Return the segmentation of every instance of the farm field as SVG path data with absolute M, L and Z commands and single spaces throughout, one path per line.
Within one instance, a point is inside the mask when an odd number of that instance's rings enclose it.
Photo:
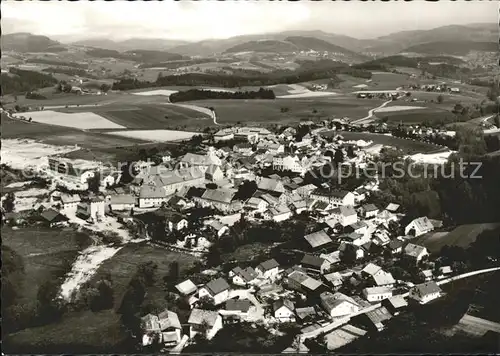
M 126 128 L 91 112 L 81 112 L 67 113 L 48 110 L 41 111 L 25 112 L 13 115 L 16 117 L 32 118 L 33 121 L 53 125 L 69 127 L 80 129 L 115 129 Z
M 115 299 L 115 307 L 118 308 L 122 298 L 131 279 L 135 273 L 138 265 L 152 261 L 158 264 L 157 275 L 157 280 L 155 284 L 158 293 L 163 294 L 156 299 L 164 300 L 164 291 L 162 278 L 169 273 L 169 266 L 171 262 L 178 261 L 180 273 L 191 267 L 199 259 L 191 255 L 170 251 L 164 248 L 158 247 L 144 243 L 125 246 L 112 257 L 104 262 L 99 268 L 93 277 L 90 282 L 95 281 L 109 274 L 113 282 L 113 286 Z
M 443 149 L 441 147 L 427 143 L 418 141 L 408 140 L 401 138 L 380 134 L 365 132 L 344 132 L 329 131 L 321 134 L 323 135 L 335 135 L 339 134 L 343 136 L 345 140 L 356 140 L 373 141 L 374 144 L 380 144 L 388 146 L 392 146 L 402 150 L 408 154 L 421 152 L 426 153 L 435 152 Z
M 442 247 L 446 245 L 467 248 L 470 244 L 474 242 L 479 234 L 484 231 L 500 227 L 500 223 L 485 223 L 481 224 L 477 224 L 461 225 L 443 236 L 438 233 L 430 233 L 420 237 L 415 240 L 417 244 L 420 244 L 424 246 L 431 252 L 439 252 Z
M 446 110 L 441 109 L 429 108 L 415 108 L 406 110 L 384 111 L 383 109 L 374 112 L 377 118 L 383 119 L 387 118 L 388 122 L 397 123 L 402 122 L 406 124 L 412 124 L 421 123 L 425 121 L 453 120 L 457 117 L 452 113 Z M 386 108 L 390 110 L 390 107 Z
M 129 130 L 125 131 L 116 131 L 106 132 L 106 134 L 145 140 L 163 142 L 175 141 L 188 139 L 197 134 L 196 132 L 179 131 L 169 130 Z
M 383 102 L 379 100 L 362 101 L 355 98 L 335 96 L 328 97 L 305 99 L 254 100 L 202 100 L 188 102 L 192 105 L 210 107 L 214 107 L 217 115 L 217 122 L 222 125 L 227 125 L 239 122 L 249 124 L 259 124 L 268 123 L 281 124 L 296 123 L 302 119 L 322 119 L 326 118 L 347 116 L 353 118 L 360 118 L 366 116 L 368 110 L 379 105 Z M 281 112 L 281 108 L 288 108 L 288 112 Z M 316 110 L 315 114 L 312 110 Z

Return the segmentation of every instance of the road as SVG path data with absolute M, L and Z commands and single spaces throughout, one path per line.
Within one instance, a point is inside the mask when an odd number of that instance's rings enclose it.
M 302 343 L 305 339 L 316 337 L 321 334 L 324 334 L 334 329 L 347 323 L 351 318 L 368 312 L 378 308 L 382 305 L 378 303 L 366 308 L 362 309 L 356 313 L 352 314 L 341 319 L 336 320 L 329 324 L 325 326 L 304 334 L 299 334 L 298 337 Z M 476 275 L 492 272 L 500 270 L 500 266 L 491 268 L 473 271 L 439 281 L 435 282 L 439 285 L 442 285 L 450 282 Z M 401 294 L 405 298 L 409 296 L 409 292 Z
M 368 115 L 365 117 L 361 119 L 356 120 L 349 122 L 352 124 L 360 124 L 365 122 L 363 121 L 369 121 L 367 122 L 373 121 L 369 119 L 373 116 L 373 112 L 384 107 L 391 102 L 393 101 L 391 100 L 390 100 L 383 103 L 379 106 L 375 108 L 369 110 Z

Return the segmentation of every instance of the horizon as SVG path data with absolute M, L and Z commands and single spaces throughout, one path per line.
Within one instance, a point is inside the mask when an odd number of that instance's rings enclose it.
M 425 30 L 454 25 L 463 26 L 478 24 L 497 24 L 493 15 L 499 7 L 495 2 L 372 2 L 227 2 L 32 2 L 14 2 L 2 1 L 2 30 L 3 34 L 28 33 L 46 36 L 64 43 L 95 39 L 104 39 L 120 41 L 136 38 L 174 40 L 190 42 L 224 39 L 252 35 L 262 35 L 293 31 L 320 31 L 331 34 L 369 40 L 399 32 Z M 358 20 L 353 25 L 353 16 Z

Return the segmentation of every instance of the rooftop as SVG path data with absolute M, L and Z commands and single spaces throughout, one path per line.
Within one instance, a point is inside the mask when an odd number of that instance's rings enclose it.
M 309 244 L 310 244 L 312 248 L 316 248 L 327 244 L 332 242 L 332 240 L 324 230 L 321 230 L 316 232 L 309 234 L 304 237 Z

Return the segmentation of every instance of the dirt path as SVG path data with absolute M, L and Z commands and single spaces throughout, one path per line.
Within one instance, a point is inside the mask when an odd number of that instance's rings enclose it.
M 391 102 L 393 101 L 391 100 L 388 101 L 383 103 L 379 106 L 375 108 L 369 110 L 368 115 L 365 117 L 364 118 L 352 121 L 350 122 L 353 124 L 357 124 L 368 123 L 372 121 L 373 112 L 384 107 Z

